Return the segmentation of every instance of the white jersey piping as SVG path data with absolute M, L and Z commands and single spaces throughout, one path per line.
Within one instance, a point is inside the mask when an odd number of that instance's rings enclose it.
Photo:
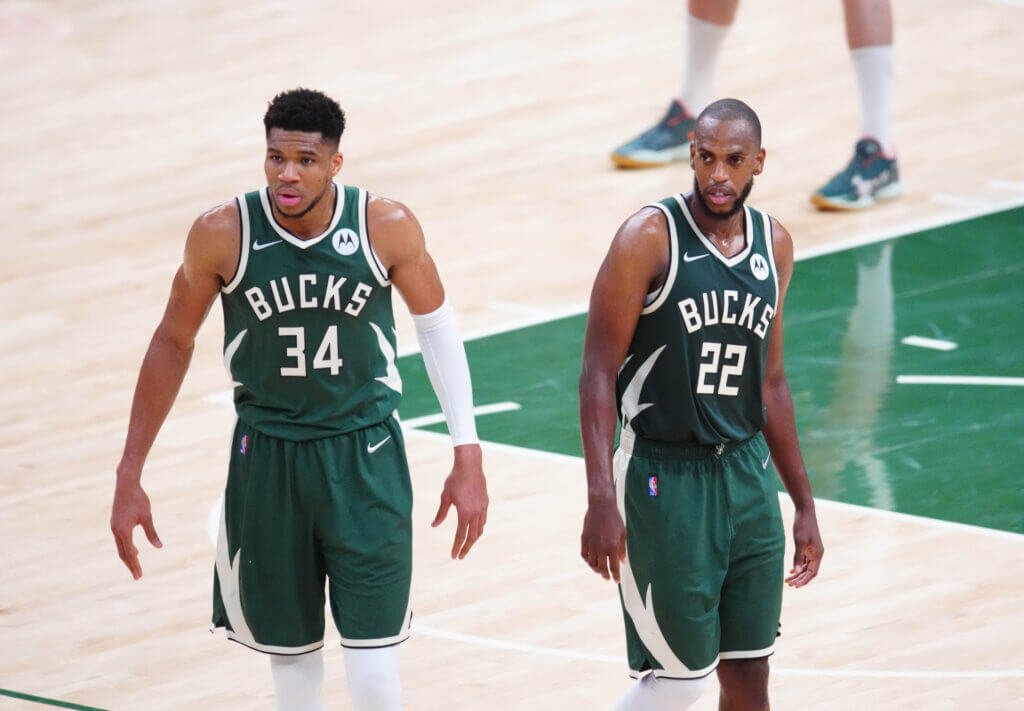
M 654 312 L 666 301 L 674 284 L 678 269 L 678 260 L 679 248 L 678 237 L 675 222 L 668 208 L 659 203 L 653 203 L 647 206 L 659 209 L 665 216 L 669 230 L 669 243 L 670 257 L 668 273 L 664 283 L 658 290 L 649 294 L 645 300 L 645 304 L 641 311 L 641 315 L 646 315 Z
M 248 257 L 251 237 L 251 229 L 245 196 L 242 195 L 235 198 L 239 210 L 241 223 L 240 250 L 238 265 L 235 274 L 229 283 L 225 285 L 221 288 L 222 293 L 229 294 L 234 290 L 241 281 L 247 268 Z

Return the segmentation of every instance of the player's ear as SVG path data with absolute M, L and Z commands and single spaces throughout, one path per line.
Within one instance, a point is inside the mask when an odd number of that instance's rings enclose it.
M 766 151 L 764 147 L 761 147 L 758 151 L 755 157 L 755 165 L 753 173 L 755 175 L 759 175 L 762 173 L 766 156 Z
M 691 169 L 695 169 L 695 157 L 696 153 L 695 142 L 691 140 L 689 147 L 690 157 L 690 161 L 689 161 Z
M 331 176 L 334 177 L 338 174 L 343 164 L 343 154 L 339 151 L 334 154 L 331 160 Z

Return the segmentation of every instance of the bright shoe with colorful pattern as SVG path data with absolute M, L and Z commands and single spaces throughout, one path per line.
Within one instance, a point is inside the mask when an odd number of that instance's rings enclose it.
M 687 160 L 689 156 L 689 148 L 696 122 L 695 117 L 689 114 L 685 108 L 678 100 L 674 100 L 665 115 L 658 123 L 635 138 L 615 149 L 611 155 L 611 159 L 619 168 L 637 168 L 660 167 L 676 161 Z
M 898 197 L 903 193 L 895 158 L 885 156 L 877 140 L 870 138 L 862 138 L 856 143 L 854 155 L 847 167 L 811 196 L 811 202 L 821 210 L 855 210 L 871 207 L 879 201 Z

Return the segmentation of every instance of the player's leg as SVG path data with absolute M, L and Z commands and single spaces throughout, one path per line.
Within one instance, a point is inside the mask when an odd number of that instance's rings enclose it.
M 722 476 L 727 481 L 733 535 L 729 568 L 722 587 L 719 611 L 722 634 L 718 677 L 721 684 L 720 708 L 724 711 L 768 709 L 768 658 L 773 653 L 780 623 L 784 568 L 785 537 L 777 491 L 777 479 L 764 438 L 759 434 L 743 446 L 721 458 Z
M 311 499 L 301 473 L 305 444 L 271 438 L 239 422 L 235 430 L 217 547 L 214 592 L 214 625 L 225 627 L 231 640 L 270 655 L 278 709 L 320 710 L 323 670 L 319 651 L 323 643 L 325 570 L 314 539 L 313 520 L 303 502 Z
M 651 674 L 647 674 L 634 684 L 618 701 L 612 711 L 684 711 L 698 700 L 706 686 L 707 678 L 683 679 L 658 678 Z
M 679 99 L 694 117 L 713 100 L 712 87 L 722 43 L 734 20 L 738 6 L 738 0 L 689 0 L 686 33 L 687 37 L 682 84 Z
M 620 587 L 631 676 L 640 679 L 620 700 L 617 709 L 685 709 L 699 697 L 707 676 L 715 669 L 718 650 L 718 594 L 725 572 L 729 533 L 724 508 L 726 501 L 719 482 L 703 461 L 664 458 L 664 448 L 636 442 L 624 434 L 614 461 L 618 505 L 626 525 L 627 556 L 623 565 Z
M 412 492 L 401 429 L 391 416 L 382 423 L 341 437 L 319 441 L 328 474 L 322 495 L 324 502 L 316 528 L 328 573 L 331 610 L 344 648 L 350 698 L 357 711 L 393 711 L 401 708 L 398 644 L 408 638 L 411 613 L 409 602 L 412 551 L 411 532 Z
M 891 128 L 892 108 L 894 89 L 893 66 L 893 27 L 890 0 L 843 0 L 847 40 L 858 86 L 861 121 L 861 130 L 851 163 L 812 196 L 812 203 L 823 209 L 855 209 L 869 207 L 879 200 L 897 197 L 903 192 L 899 180 Z
M 323 711 L 322 689 L 324 674 L 322 651 L 318 650 L 299 655 L 269 655 L 275 691 L 275 711 Z
M 734 19 L 739 0 L 689 0 L 686 24 L 686 41 L 680 95 L 672 100 L 666 113 L 655 125 L 614 150 L 610 158 L 617 166 L 625 168 L 655 167 L 689 158 L 689 144 L 692 139 L 696 116 L 713 98 L 711 89 L 722 43 Z
M 768 684 L 769 666 L 767 657 L 752 659 L 722 659 L 717 670 L 717 674 L 720 684 L 719 711 L 769 711 Z
M 344 653 L 348 690 L 356 711 L 398 711 L 402 708 L 399 655 L 399 646 L 393 645 L 386 647 L 371 649 L 344 648 Z

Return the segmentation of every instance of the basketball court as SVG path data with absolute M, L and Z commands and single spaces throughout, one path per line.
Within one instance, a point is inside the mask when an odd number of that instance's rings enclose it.
M 590 572 L 578 555 L 586 485 L 576 429 L 576 389 L 589 288 L 612 235 L 625 216 L 647 203 L 691 186 L 689 167 L 629 173 L 612 169 L 607 152 L 659 116 L 678 82 L 684 11 L 682 2 L 530 1 L 502 6 L 447 0 L 422 7 L 396 3 L 60 2 L 14 0 L 0 4 L 0 142 L 8 159 L 0 202 L 6 220 L 0 264 L 0 386 L 5 417 L 0 424 L 0 709 L 271 709 L 272 685 L 265 658 L 208 632 L 213 562 L 208 522 L 223 485 L 232 426 L 219 306 L 208 317 L 176 405 L 151 454 L 143 478 L 165 548 L 153 551 L 136 533 L 145 576 L 134 584 L 116 554 L 107 519 L 137 368 L 160 314 L 192 220 L 209 207 L 262 184 L 262 110 L 275 92 L 303 84 L 336 96 L 348 114 L 341 179 L 407 203 L 421 220 L 467 339 L 492 504 L 486 533 L 465 561 L 449 560 L 452 524 L 430 528 L 451 450 L 417 357 L 411 320 L 397 307 L 407 441 L 415 488 L 414 635 L 402 648 L 404 699 L 409 711 L 604 709 L 629 685 L 616 589 Z M 805 589 L 787 591 L 771 682 L 773 709 L 1016 709 L 1024 695 L 1024 493 L 1018 472 L 1024 449 L 1024 92 L 1018 37 L 1024 2 L 894 2 L 897 56 L 894 128 L 906 194 L 901 199 L 858 214 L 818 214 L 806 197 L 849 158 L 858 125 L 855 88 L 843 37 L 840 3 L 744 3 L 718 66 L 717 92 L 747 100 L 761 115 L 769 159 L 749 201 L 778 217 L 794 236 L 798 261 L 786 311 L 786 363 L 827 552 L 820 577 Z M 328 628 L 325 656 L 327 708 L 349 709 L 337 632 Z M 696 709 L 717 708 L 713 681 Z

